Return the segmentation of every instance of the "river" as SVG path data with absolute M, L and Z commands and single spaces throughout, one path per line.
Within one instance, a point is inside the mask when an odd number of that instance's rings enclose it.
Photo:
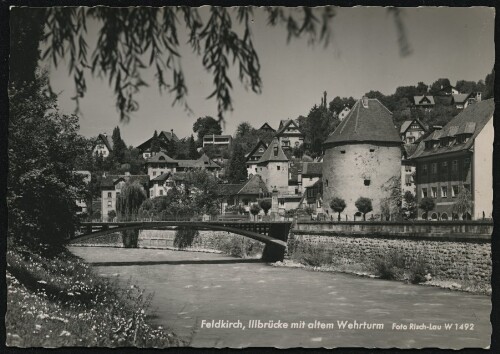
M 220 254 L 152 249 L 133 249 L 98 247 L 70 247 L 71 252 L 93 265 L 100 275 L 113 278 L 119 275 L 119 281 L 124 283 L 128 280 L 154 294 L 152 308 L 156 322 L 171 330 L 193 347 L 240 347 L 257 346 L 287 348 L 294 347 L 345 347 L 412 348 L 435 347 L 442 348 L 487 347 L 490 343 L 491 329 L 490 320 L 491 302 L 489 297 L 418 285 L 374 279 L 339 273 L 319 272 L 292 268 L 276 267 L 254 260 L 239 259 Z M 212 328 L 219 325 L 239 327 L 241 322 L 241 328 Z

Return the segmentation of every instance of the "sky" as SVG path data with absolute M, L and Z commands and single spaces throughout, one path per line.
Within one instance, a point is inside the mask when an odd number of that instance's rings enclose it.
M 332 37 L 326 49 L 323 45 L 309 45 L 305 36 L 287 43 L 285 27 L 269 27 L 264 11 L 256 7 L 252 27 L 253 41 L 261 63 L 262 94 L 257 94 L 246 90 L 235 75 L 231 77 L 233 84 L 233 111 L 225 115 L 224 133 L 233 135 L 239 123 L 247 121 L 257 128 L 266 122 L 276 129 L 280 120 L 306 115 L 314 104 L 320 104 L 323 91 L 327 92 L 327 102 L 338 96 L 359 98 L 369 90 L 377 90 L 385 94 L 392 94 L 398 86 L 415 85 L 421 81 L 429 85 L 439 78 L 449 78 L 453 85 L 458 80 L 483 80 L 494 66 L 494 9 L 482 7 L 458 8 L 404 8 L 403 19 L 412 53 L 407 56 L 401 56 L 398 43 L 398 32 L 392 18 L 384 8 L 370 7 L 338 8 L 332 22 Z M 192 112 L 187 112 L 182 105 L 172 106 L 173 97 L 166 93 L 160 94 L 150 72 L 144 72 L 150 86 L 141 90 L 137 97 L 140 107 L 127 123 L 120 122 L 112 89 L 106 81 L 87 75 L 87 92 L 80 104 L 80 133 L 90 138 L 104 132 L 111 134 L 114 127 L 118 126 L 127 145 L 137 146 L 152 136 L 155 130 L 172 130 L 181 138 L 192 134 L 192 126 L 198 117 L 217 116 L 217 102 L 213 99 L 206 99 L 213 90 L 212 77 L 202 66 L 201 58 L 191 52 L 189 48 L 183 47 L 181 51 L 183 68 L 189 90 L 187 100 Z M 43 65 L 49 68 L 51 83 L 55 92 L 59 93 L 59 106 L 62 113 L 71 114 L 75 109 L 73 79 L 68 76 L 68 69 L 62 64 L 56 68 L 47 62 Z M 96 36 L 97 28 L 89 31 L 89 37 Z

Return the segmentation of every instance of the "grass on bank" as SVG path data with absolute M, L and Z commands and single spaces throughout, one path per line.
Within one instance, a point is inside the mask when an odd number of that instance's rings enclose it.
M 89 346 L 110 347 L 163 347 L 177 346 L 181 344 L 176 337 L 162 328 L 151 325 L 148 312 L 152 297 L 132 284 L 122 287 L 96 275 L 89 266 L 67 251 L 50 258 L 31 252 L 27 249 L 10 247 L 7 253 L 7 308 L 5 322 L 7 335 L 6 342 L 8 346 L 31 347 Z

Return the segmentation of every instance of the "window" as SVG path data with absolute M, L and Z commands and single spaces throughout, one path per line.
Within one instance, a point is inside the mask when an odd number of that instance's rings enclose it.
M 347 152 L 344 150 L 339 151 L 342 153 L 340 154 L 345 154 Z
M 328 179 L 327 180 L 326 178 L 325 183 L 328 188 Z
M 411 165 L 405 165 L 405 171 L 407 172 L 411 172 Z
M 280 166 L 277 166 L 277 170 L 279 171 L 280 170 Z
M 112 197 L 112 193 L 110 192 L 108 192 L 107 195 L 108 198 L 111 198 Z
M 457 172 L 458 170 L 458 160 L 453 160 L 452 163 L 452 172 Z
M 376 150 L 372 148 L 373 149 L 368 150 L 371 152 L 374 152 Z
M 452 188 L 452 197 L 455 198 L 459 193 L 459 186 L 457 185 L 453 185 Z
M 278 148 L 276 145 L 274 148 L 274 156 L 278 156 Z
M 426 198 L 428 196 L 428 192 L 427 188 L 422 188 L 422 198 Z
M 256 173 L 258 170 L 256 166 L 255 171 Z
M 441 220 L 448 220 L 448 216 L 447 213 L 442 213 L 441 216 Z
M 279 203 L 280 203 L 281 206 L 284 206 L 285 203 L 283 199 L 281 199 Z
M 447 198 L 447 186 L 442 186 L 441 189 L 441 197 L 443 198 Z
M 367 186 L 369 186 L 371 182 L 369 179 L 365 179 L 364 181 L 364 185 Z
M 156 176 L 156 171 L 153 171 L 152 175 L 155 176 Z
M 431 172 L 432 174 L 436 174 L 437 172 L 437 163 L 432 163 L 431 166 Z
M 260 152 L 264 152 L 264 150 L 261 146 L 261 149 L 260 147 L 258 151 Z
M 423 174 L 427 174 L 428 170 L 427 164 L 423 164 L 422 166 L 422 170 Z
M 161 197 L 162 195 L 163 197 L 163 191 L 161 188 L 159 193 Z
M 469 169 L 470 165 L 470 158 L 465 158 L 464 161 L 464 170 L 465 170 Z
M 299 192 L 298 188 L 295 188 L 295 194 L 299 194 Z
M 415 137 L 411 137 L 413 136 L 407 138 L 408 143 L 414 143 L 415 139 Z
M 464 189 L 466 189 L 470 192 L 471 191 L 470 186 L 470 184 L 465 184 L 463 185 Z
M 309 181 L 312 181 L 312 177 L 309 177 Z
M 108 201 L 108 207 L 112 207 L 112 201 Z
M 431 187 L 431 194 L 432 198 L 437 198 L 437 187 Z

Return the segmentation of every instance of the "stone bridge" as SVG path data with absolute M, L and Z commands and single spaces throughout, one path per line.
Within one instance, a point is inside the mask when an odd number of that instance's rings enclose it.
M 249 221 L 124 221 L 120 222 L 80 222 L 81 233 L 72 238 L 69 242 L 70 244 L 80 242 L 94 237 L 116 232 L 131 230 L 144 230 L 167 229 L 185 227 L 200 230 L 204 230 L 225 231 L 253 239 L 264 243 L 265 247 L 263 252 L 262 259 L 268 262 L 282 261 L 284 257 L 289 232 L 293 223 L 289 221 L 283 221 L 267 222 L 257 221 L 253 222 Z

